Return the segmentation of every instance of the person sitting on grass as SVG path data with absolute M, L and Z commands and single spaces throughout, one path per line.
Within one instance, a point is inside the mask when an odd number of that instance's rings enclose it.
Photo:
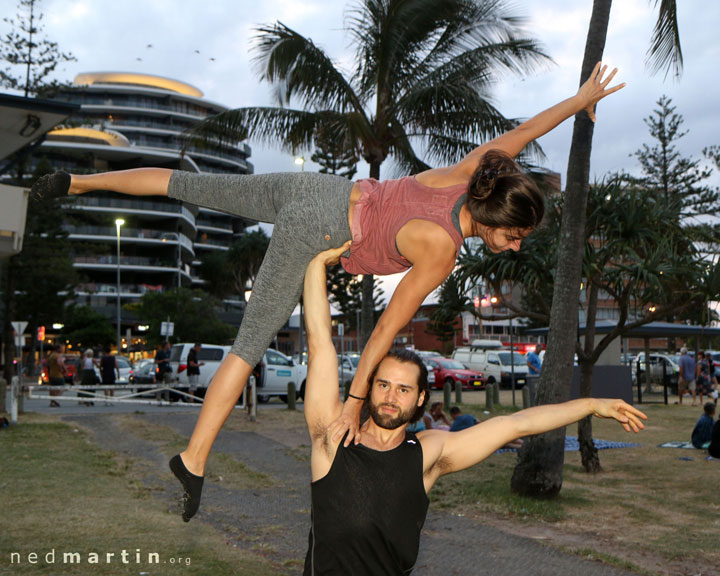
M 450 427 L 450 432 L 456 432 L 468 428 L 477 424 L 478 422 L 477 418 L 470 414 L 462 414 L 461 409 L 457 406 L 452 406 L 450 409 L 450 415 L 452 419 L 452 423 Z
M 393 351 L 384 356 L 370 373 L 367 397 L 360 399 L 370 416 L 360 425 L 361 436 L 345 447 L 346 434 L 340 439 L 333 439 L 338 425 L 333 426 L 344 407 L 338 396 L 338 367 L 327 294 L 325 266 L 337 262 L 345 247 L 318 254 L 309 264 L 304 281 L 304 300 L 309 358 L 304 412 L 311 439 L 311 526 L 304 576 L 351 574 L 358 576 L 398 576 L 410 573 L 418 556 L 421 531 L 429 505 L 428 493 L 441 476 L 468 468 L 482 461 L 511 440 L 568 425 L 590 415 L 618 420 L 627 432 L 643 429 L 644 414 L 621 400 L 586 398 L 555 405 L 544 405 L 489 419 L 460 432 L 426 430 L 416 434 L 407 431 L 408 425 L 422 417 L 428 398 L 427 370 L 420 357 L 408 350 Z
M 715 410 L 715 404 L 712 402 L 708 402 L 704 404 L 704 412 L 696 423 L 691 436 L 691 441 L 694 447 L 700 449 L 704 449 L 708 447 L 712 438 Z

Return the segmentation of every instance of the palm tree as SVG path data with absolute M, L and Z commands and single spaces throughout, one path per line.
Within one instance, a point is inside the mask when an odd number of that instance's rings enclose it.
M 548 342 L 538 392 L 538 403 L 554 403 L 569 400 L 573 366 L 573 355 L 578 322 L 577 308 L 581 279 L 593 128 L 593 123 L 585 111 L 576 115 L 568 164 L 567 182 L 554 288 Z M 562 469 L 564 458 L 564 428 L 532 438 L 522 446 L 511 483 L 512 490 L 521 494 L 539 497 L 551 497 L 558 494 L 562 485 Z M 667 66 L 679 75 L 682 69 L 682 54 L 680 49 L 676 5 L 675 0 L 655 0 L 655 7 L 659 7 L 659 15 L 648 56 L 648 63 L 655 72 Z M 609 17 L 612 0 L 594 0 L 580 78 L 581 85 L 589 77 L 596 63 L 602 59 L 607 33 Z M 583 434 L 591 433 L 591 427 L 585 426 L 581 428 Z
M 504 73 L 525 74 L 548 60 L 534 40 L 521 36 L 521 19 L 510 14 L 503 0 L 361 0 L 348 12 L 348 31 L 355 49 L 355 65 L 349 74 L 340 69 L 318 45 L 281 23 L 257 28 L 256 61 L 261 80 L 274 85 L 278 106 L 234 109 L 207 120 L 196 132 L 207 139 L 239 140 L 248 136 L 269 143 L 279 143 L 285 150 L 310 149 L 323 131 L 331 131 L 370 166 L 370 177 L 380 179 L 380 168 L 389 157 L 393 159 L 397 176 L 424 170 L 430 167 L 416 152 L 414 145 L 424 143 L 428 161 L 454 163 L 476 146 L 478 141 L 491 138 L 515 126 L 516 122 L 506 118 L 491 104 L 490 89 Z M 372 276 L 363 277 L 363 342 L 367 341 L 373 326 Z M 285 107 L 295 99 L 300 108 Z

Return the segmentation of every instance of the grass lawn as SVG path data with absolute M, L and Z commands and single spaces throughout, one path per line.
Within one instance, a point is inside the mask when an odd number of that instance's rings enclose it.
M 720 461 L 707 461 L 705 451 L 658 448 L 659 444 L 670 441 L 687 441 L 702 408 L 680 405 L 639 405 L 648 416 L 645 430 L 637 434 L 627 433 L 614 421 L 593 419 L 593 434 L 595 438 L 611 441 L 641 443 L 639 447 L 598 451 L 603 473 L 589 476 L 581 467 L 580 452 L 566 452 L 561 496 L 553 501 L 539 501 L 510 495 L 509 485 L 517 456 L 513 453 L 496 454 L 472 469 L 441 478 L 431 493 L 432 506 L 493 521 L 527 535 L 545 535 L 555 541 L 566 542 L 566 548 L 584 556 L 592 556 L 644 574 L 720 574 L 720 554 L 717 543 L 720 538 L 720 506 L 716 489 L 720 475 Z M 481 419 L 488 418 L 481 403 L 465 403 L 461 408 Z M 567 428 L 568 435 L 578 435 L 574 425 Z M 499 411 L 508 412 L 509 396 Z
M 23 416 L 21 425 L 0 431 L 3 463 L 0 484 L 4 525 L 0 533 L 0 574 L 46 574 L 54 576 L 90 574 L 117 575 L 157 575 L 180 574 L 184 576 L 215 574 L 262 576 L 277 573 L 263 558 L 233 548 L 219 532 L 199 522 L 185 524 L 179 521 L 175 510 L 169 511 L 166 503 L 152 495 L 126 471 L 129 464 L 94 446 L 83 431 L 48 417 L 28 414 Z M 79 564 L 64 563 L 63 554 L 79 553 Z

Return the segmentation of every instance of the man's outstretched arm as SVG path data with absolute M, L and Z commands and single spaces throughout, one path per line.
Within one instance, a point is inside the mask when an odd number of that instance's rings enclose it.
M 521 437 L 542 433 L 574 423 L 589 415 L 593 415 L 604 418 L 614 418 L 628 431 L 637 432 L 645 427 L 642 421 L 647 418 L 645 414 L 623 401 L 615 399 L 604 399 L 584 398 L 560 404 L 539 406 L 520 411 L 512 415 L 495 417 L 463 431 L 453 433 L 434 430 L 420 433 L 425 456 L 424 460 L 426 489 L 429 489 L 437 478 L 445 474 L 465 469 L 478 463 L 507 443 Z

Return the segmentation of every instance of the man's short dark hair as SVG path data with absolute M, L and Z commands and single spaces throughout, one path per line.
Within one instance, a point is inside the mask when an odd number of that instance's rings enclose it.
M 712 416 L 715 412 L 715 404 L 712 402 L 708 402 L 704 404 L 704 413 L 709 416 Z
M 450 415 L 454 417 L 460 414 L 461 413 L 461 409 L 457 406 L 452 406 L 450 409 Z
M 194 347 L 202 347 L 202 344 L 200 343 L 196 343 L 195 342 Z
M 415 412 L 410 420 L 410 424 L 418 421 L 424 414 L 430 395 L 427 378 L 428 378 L 427 368 L 420 357 L 412 351 L 403 349 L 389 351 L 386 355 L 374 368 L 369 377 L 368 399 L 365 403 L 369 402 L 369 398 L 374 380 L 380 365 L 386 358 L 392 358 L 402 363 L 411 363 L 416 365 L 419 370 L 419 374 L 417 383 L 419 393 L 425 392 L 424 399 L 421 405 L 417 407 Z

